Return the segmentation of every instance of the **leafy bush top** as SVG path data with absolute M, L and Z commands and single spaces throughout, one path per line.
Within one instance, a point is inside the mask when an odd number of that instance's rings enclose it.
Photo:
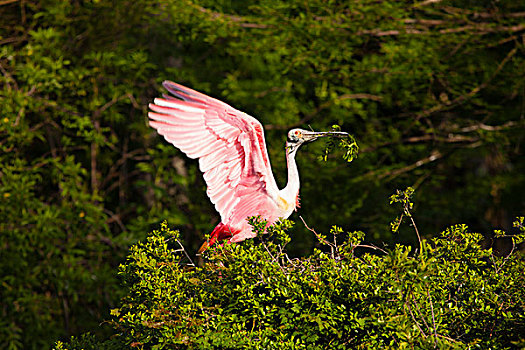
M 335 226 L 332 230 L 332 241 L 317 233 L 320 244 L 331 249 L 316 249 L 308 258 L 290 259 L 283 248 L 290 239 L 286 231 L 293 223 L 287 220 L 280 222 L 264 233 L 264 222 L 254 219 L 253 224 L 259 235 L 257 239 L 238 244 L 221 244 L 204 253 L 205 264 L 198 266 L 192 263 L 179 241 L 179 232 L 169 229 L 166 222 L 144 242 L 133 246 L 127 261 L 119 270 L 130 290 L 119 308 L 112 311 L 117 334 L 111 341 L 96 346 L 128 346 L 140 348 L 185 348 L 312 349 L 447 348 L 463 349 L 473 347 L 498 349 L 517 348 L 525 345 L 525 294 L 524 255 L 515 253 L 505 257 L 495 257 L 490 250 L 482 250 L 479 245 L 481 235 L 469 231 L 466 225 L 451 226 L 434 239 L 421 241 L 421 249 L 414 253 L 409 246 L 399 245 L 387 250 L 361 244 L 363 232 L 344 233 Z M 523 218 L 515 223 L 522 231 L 514 240 L 523 239 Z M 71 348 L 87 344 L 85 339 L 70 344 Z M 65 344 L 59 344 L 57 349 L 64 349 Z

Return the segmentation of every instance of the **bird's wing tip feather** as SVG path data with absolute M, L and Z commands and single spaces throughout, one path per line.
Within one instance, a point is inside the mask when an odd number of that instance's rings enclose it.
M 172 88 L 178 88 L 180 85 L 174 82 L 169 80 L 166 80 L 162 82 L 162 86 L 167 89 Z
M 166 89 L 173 94 L 177 96 L 182 93 L 183 94 L 187 95 L 189 97 L 197 97 L 201 95 L 201 94 L 194 90 L 190 88 L 186 87 L 182 85 L 169 80 L 165 80 L 162 84 L 165 89 Z

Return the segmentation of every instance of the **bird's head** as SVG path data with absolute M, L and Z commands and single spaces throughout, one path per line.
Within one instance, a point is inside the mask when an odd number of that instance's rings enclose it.
M 288 154 L 295 152 L 302 144 L 314 141 L 321 137 L 337 137 L 341 138 L 350 136 L 345 132 L 334 132 L 336 131 L 328 132 L 317 132 L 301 129 L 295 128 L 297 129 L 292 129 L 288 132 L 286 146 Z

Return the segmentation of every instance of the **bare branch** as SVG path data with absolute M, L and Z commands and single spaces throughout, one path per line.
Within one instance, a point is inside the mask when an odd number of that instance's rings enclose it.
M 1 6 L 17 2 L 21 1 L 19 0 L 2 0 L 4 1 L 0 1 L 0 6 Z
M 363 177 L 377 177 L 378 179 L 382 179 L 386 177 L 390 177 L 390 179 L 424 165 L 437 160 L 443 157 L 443 154 L 439 151 L 435 150 L 427 157 L 421 159 L 414 163 L 407 166 L 390 171 L 380 171 L 382 170 L 375 171 L 371 171 L 361 176 Z
M 403 139 L 395 141 L 386 142 L 376 146 L 371 146 L 360 151 L 360 153 L 367 153 L 375 151 L 378 149 L 398 144 L 407 144 L 423 142 L 432 141 L 444 143 L 463 143 L 467 142 L 471 143 L 479 140 L 479 138 L 459 135 L 450 134 L 446 137 L 443 137 L 432 134 L 425 134 L 427 135 L 416 136 L 410 137 Z
M 472 34 L 481 35 L 497 32 L 514 32 L 521 31 L 525 29 L 525 24 L 520 24 L 512 26 L 499 26 L 495 27 L 488 24 L 477 24 L 473 25 L 467 25 L 462 27 L 442 29 L 438 31 L 443 34 L 464 32 L 472 30 Z
M 2 40 L 0 40 L 0 45 L 9 44 L 7 43 L 12 43 L 21 42 L 27 39 L 27 36 L 25 35 L 23 35 L 19 37 L 12 37 L 6 38 Z
M 314 229 L 309 227 L 306 223 L 302 216 L 299 216 L 301 220 L 307 229 L 316 235 L 317 238 L 324 243 L 330 245 L 331 243 L 323 239 Z
M 386 254 L 388 254 L 388 252 L 383 249 L 378 247 L 374 245 L 367 245 L 359 244 L 354 247 L 356 248 L 369 248 L 374 250 L 378 250 Z
M 437 3 L 441 2 L 443 0 L 425 0 L 425 1 L 415 4 L 414 7 L 418 7 L 425 6 L 430 4 Z
M 470 132 L 478 130 L 493 131 L 498 131 L 510 128 L 515 126 L 519 124 L 518 122 L 510 121 L 506 123 L 501 125 L 496 126 L 492 126 L 481 123 L 474 125 L 462 128 L 458 131 L 463 132 Z
M 181 242 L 177 239 L 176 242 L 178 243 L 186 257 L 189 261 L 189 263 L 187 265 L 191 266 L 196 267 L 196 266 L 189 255 L 186 251 L 184 247 Z
M 470 10 L 462 8 L 458 8 L 450 6 L 443 6 L 442 9 L 449 13 L 454 14 L 470 15 L 475 18 L 493 18 L 497 17 L 508 18 L 518 18 L 525 17 L 525 12 L 515 12 L 505 13 L 495 12 L 497 13 L 489 12 L 477 12 Z
M 382 30 L 378 29 L 368 30 L 364 30 L 356 32 L 356 35 L 370 35 L 379 37 L 386 36 L 395 36 L 405 34 L 424 34 L 428 33 L 427 31 L 423 31 L 414 29 L 407 28 L 404 30 Z
M 460 27 L 440 29 L 437 32 L 441 34 L 445 34 L 467 32 L 474 35 L 483 35 L 498 32 L 507 32 L 512 33 L 521 31 L 525 29 L 525 24 L 519 24 L 511 26 L 493 26 L 487 23 L 480 23 L 478 24 L 461 26 Z M 428 29 L 424 30 L 416 29 L 409 26 L 402 30 L 393 29 L 389 30 L 374 29 L 370 30 L 364 30 L 356 32 L 356 35 L 369 35 L 378 37 L 387 36 L 396 36 L 405 34 L 418 35 L 433 34 L 434 32 Z
M 246 28 L 255 28 L 262 29 L 270 27 L 265 24 L 247 22 L 245 18 L 238 16 L 226 14 L 221 13 L 212 11 L 201 6 L 195 5 L 195 8 L 199 11 L 208 15 L 215 20 L 225 19 L 230 21 L 230 23 L 234 23 L 241 27 Z
M 419 242 L 420 248 L 420 255 L 422 251 L 423 253 L 423 245 L 421 237 L 419 233 L 419 231 L 411 213 L 409 212 L 408 208 L 404 209 L 407 211 L 407 215 L 410 219 L 415 231 Z

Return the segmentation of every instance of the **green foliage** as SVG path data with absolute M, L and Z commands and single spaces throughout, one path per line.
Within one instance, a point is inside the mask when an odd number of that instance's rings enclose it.
M 326 162 L 329 154 L 332 153 L 335 147 L 339 147 L 345 150 L 343 157 L 347 162 L 351 162 L 358 157 L 359 147 L 354 137 L 350 133 L 347 138 L 337 139 L 333 138 L 329 138 L 326 144 L 323 156 L 319 158 Z M 332 125 L 332 131 L 342 131 L 339 125 Z
M 112 311 L 115 335 L 112 341 L 124 347 L 155 349 L 171 348 L 192 349 L 226 348 L 237 349 L 329 349 L 427 348 L 458 349 L 473 348 L 508 349 L 523 346 L 525 330 L 525 274 L 525 255 L 514 253 L 506 257 L 495 257 L 490 250 L 480 249 L 481 235 L 470 231 L 466 225 L 452 226 L 433 239 L 423 241 L 424 249 L 417 255 L 412 255 L 410 247 L 399 245 L 377 254 L 371 254 L 370 246 L 362 244 L 363 233 L 348 233 L 348 238 L 337 240 L 344 232 L 335 226 L 331 231 L 334 241 L 328 242 L 325 235 L 317 235 L 321 247 L 302 259 L 289 259 L 284 246 L 291 240 L 286 233 L 293 223 L 285 220 L 264 231 L 264 221 L 251 219 L 259 238 L 241 243 L 217 245 L 205 253 L 203 266 L 194 266 L 180 243 L 179 232 L 169 229 L 166 222 L 144 242 L 133 246 L 125 264 L 119 270 L 129 291 L 118 308 Z M 77 345 L 59 344 L 56 349 L 75 349 Z
M 87 333 L 77 337 L 72 337 L 68 343 L 64 343 L 60 341 L 56 342 L 56 343 L 53 349 L 56 350 L 120 350 L 126 348 L 125 344 L 121 343 L 118 339 L 110 339 L 106 341 L 102 342 L 98 341 L 95 336 L 89 333 Z
M 43 349 L 63 335 L 78 334 L 98 325 L 98 321 L 106 316 L 107 308 L 119 299 L 122 293 L 113 269 L 117 267 L 130 241 L 125 228 L 116 228 L 124 218 L 114 212 L 133 191 L 124 188 L 127 178 L 116 170 L 127 167 L 140 152 L 129 149 L 137 139 L 134 134 L 148 130 L 138 119 L 128 122 L 134 114 L 142 116 L 144 110 L 139 104 L 140 83 L 149 78 L 153 66 L 142 50 L 126 50 L 121 46 L 104 52 L 102 38 L 96 43 L 87 43 L 79 33 L 95 31 L 84 18 L 97 9 L 79 8 L 68 2 L 50 2 L 46 4 L 28 1 L 10 5 L 0 4 L 2 23 L 0 38 L 13 39 L 15 44 L 0 46 L 0 176 L 0 304 L 0 347 L 8 349 Z M 145 141 L 141 135 L 138 139 L 141 144 Z M 22 23 L 18 19 L 19 14 L 23 15 Z
M 105 237 L 104 223 L 105 216 L 94 202 L 97 198 L 93 198 L 81 190 L 84 179 L 82 169 L 74 165 L 73 157 L 68 157 L 60 163 L 49 160 L 54 166 L 54 182 L 47 185 L 58 187 L 62 193 L 61 199 L 52 199 L 47 203 L 40 200 L 35 192 L 42 180 L 43 169 L 32 169 L 25 163 L 3 164 L 0 182 L 0 192 L 3 198 L 2 205 L 4 209 L 0 211 L 0 245 L 2 249 L 0 260 L 2 270 L 0 295 L 3 303 L 0 337 L 6 348 L 16 349 L 27 342 L 25 332 L 31 332 L 37 341 L 33 344 L 42 348 L 45 344 L 44 339 L 52 340 L 62 334 L 62 321 L 65 327 L 77 331 L 77 322 L 92 327 L 97 325 L 96 319 L 102 317 L 104 301 L 102 287 L 107 283 L 105 293 L 117 293 L 111 266 L 97 264 L 113 251 L 111 246 L 99 244 Z
M 123 292 L 112 272 L 124 259 L 128 247 L 165 219 L 179 229 L 189 251 L 194 251 L 220 218 L 207 198 L 198 165 L 155 135 L 147 124 L 147 103 L 161 93 L 160 81 L 170 79 L 202 91 L 256 117 L 264 124 L 269 153 L 278 183 L 286 181 L 283 147 L 287 128 L 311 126 L 315 131 L 329 130 L 335 123 L 359 140 L 359 161 L 348 164 L 333 159 L 353 159 L 358 148 L 354 139 L 325 151 L 320 141 L 303 148 L 297 158 L 301 175 L 301 213 L 318 231 L 329 232 L 337 216 L 336 242 L 344 241 L 339 230 L 353 232 L 354 246 L 365 230 L 372 241 L 415 243 L 413 232 L 403 226 L 394 236 L 386 228 L 397 210 L 384 201 L 394 188 L 414 187 L 421 239 L 454 222 L 467 222 L 473 230 L 492 236 L 492 227 L 512 233 L 512 219 L 524 211 L 525 165 L 523 154 L 524 48 L 522 37 L 524 5 L 519 1 L 357 1 L 341 2 L 290 0 L 261 1 L 151 0 L 25 0 L 0 3 L 0 349 L 42 349 L 54 341 L 92 329 L 99 336 L 106 331 L 93 327 L 115 306 Z M 293 239 L 287 246 L 290 256 L 306 256 L 319 244 L 315 234 L 297 224 L 289 230 Z M 508 236 L 513 249 L 520 243 L 516 235 Z
M 402 214 L 391 223 L 391 229 L 394 233 L 398 232 L 404 216 L 410 217 L 412 216 L 410 211 L 413 209 L 413 202 L 411 202 L 412 198 L 414 194 L 414 189 L 411 187 L 409 187 L 404 191 L 397 190 L 396 194 L 390 195 L 390 204 L 396 203 L 400 203 L 402 206 Z

